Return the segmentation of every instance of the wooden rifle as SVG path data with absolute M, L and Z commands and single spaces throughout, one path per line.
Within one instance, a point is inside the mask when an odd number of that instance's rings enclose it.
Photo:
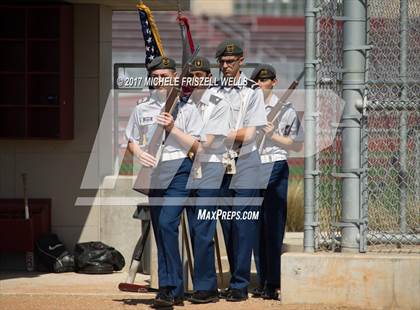
M 164 141 L 163 136 L 165 132 L 165 128 L 162 126 L 157 126 L 157 127 L 151 138 L 146 150 L 147 153 L 155 157 L 159 161 L 162 151 L 164 147 Z M 137 177 L 134 187 L 135 190 L 148 196 L 150 190 L 151 182 L 151 178 L 154 167 L 148 167 L 142 166 Z M 181 93 L 181 85 L 178 85 L 171 88 L 169 95 L 161 112 L 166 112 L 172 114 L 174 111 L 178 102 L 178 99 Z M 189 59 L 186 64 L 183 65 L 182 71 L 180 77 L 178 80 L 181 84 L 184 76 L 188 76 L 192 60 L 196 57 L 199 51 L 200 47 L 198 45 L 194 52 Z
M 297 79 L 292 82 L 286 91 L 277 102 L 273 108 L 271 110 L 267 116 L 267 121 L 269 122 L 273 122 L 280 116 L 282 108 L 286 103 L 288 99 L 299 84 L 300 81 L 304 75 L 304 69 L 299 75 Z M 264 132 L 260 131 L 261 132 L 257 133 L 256 142 L 259 150 L 262 151 L 266 138 L 266 134 L 265 136 Z

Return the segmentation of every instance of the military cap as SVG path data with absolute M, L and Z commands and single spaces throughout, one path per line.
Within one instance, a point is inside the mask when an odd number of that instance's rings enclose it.
M 229 39 L 220 43 L 217 48 L 215 57 L 218 58 L 222 56 L 242 56 L 243 54 L 243 46 L 241 42 L 236 40 Z
M 259 80 L 260 79 L 275 79 L 276 77 L 276 71 L 273 66 L 272 66 L 268 64 L 259 64 L 254 70 L 251 75 L 251 79 L 255 81 Z
M 211 72 L 210 63 L 208 59 L 204 57 L 200 56 L 196 56 L 191 62 L 190 71 L 203 71 L 209 73 Z
M 168 57 L 164 56 L 160 56 L 156 57 L 149 63 L 147 67 L 149 71 L 160 69 L 167 69 L 176 70 L 176 62 L 172 59 Z

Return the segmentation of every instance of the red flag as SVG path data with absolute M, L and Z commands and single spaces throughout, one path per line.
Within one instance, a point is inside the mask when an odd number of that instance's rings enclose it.
M 182 42 L 182 66 L 184 66 L 187 62 L 195 50 L 194 44 L 191 33 L 189 25 L 188 18 L 179 14 L 177 19 L 180 26 Z M 187 98 L 192 94 L 193 88 L 190 86 L 182 86 L 182 96 L 186 98 Z
M 185 64 L 195 49 L 194 44 L 191 33 L 188 19 L 187 17 L 180 15 L 177 19 L 180 26 L 183 48 L 182 63 Z

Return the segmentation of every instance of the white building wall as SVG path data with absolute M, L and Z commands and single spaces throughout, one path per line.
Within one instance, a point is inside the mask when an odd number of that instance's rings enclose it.
M 221 16 L 229 16 L 233 14 L 233 0 L 191 0 L 190 4 L 192 13 L 195 14 L 218 15 Z

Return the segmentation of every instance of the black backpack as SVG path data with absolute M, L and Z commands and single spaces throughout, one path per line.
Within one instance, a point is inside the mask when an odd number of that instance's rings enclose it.
M 95 242 L 90 242 L 80 243 L 76 244 L 75 248 L 74 253 L 76 268 L 77 272 L 81 273 L 96 274 L 112 273 L 114 271 L 118 271 L 122 269 L 125 265 L 125 260 L 121 253 L 113 248 L 101 242 L 97 241 Z
M 75 267 L 73 255 L 70 254 L 62 243 L 58 238 L 56 234 L 48 234 L 44 235 L 37 240 L 35 249 L 36 257 L 41 264 L 50 272 L 62 273 L 63 272 L 71 272 L 75 270 Z

